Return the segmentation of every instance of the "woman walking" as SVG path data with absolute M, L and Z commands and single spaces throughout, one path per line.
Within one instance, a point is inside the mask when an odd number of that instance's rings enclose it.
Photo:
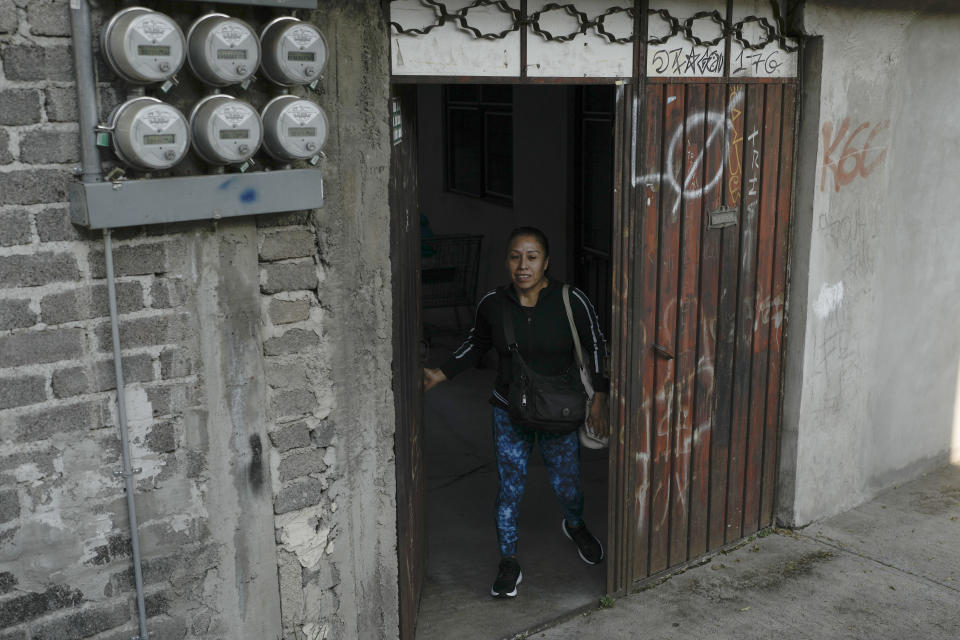
M 526 365 L 536 373 L 545 376 L 556 376 L 577 368 L 573 338 L 564 301 L 564 285 L 548 278 L 549 242 L 541 230 L 531 227 L 521 227 L 511 231 L 506 248 L 506 266 L 511 282 L 486 294 L 478 304 L 474 325 L 464 342 L 439 369 L 424 369 L 425 392 L 475 365 L 491 347 L 496 349 L 499 359 L 496 381 L 490 399 L 493 409 L 493 432 L 499 480 L 496 508 L 496 523 L 501 559 L 491 593 L 495 597 L 515 597 L 523 575 L 517 558 L 519 506 L 523 495 L 529 459 L 535 443 L 539 443 L 550 483 L 560 503 L 562 513 L 561 532 L 574 542 L 583 561 L 592 565 L 603 561 L 604 553 L 600 541 L 590 533 L 582 519 L 584 498 L 581 484 L 580 445 L 576 422 L 570 423 L 567 429 L 545 431 L 511 418 L 511 385 L 516 385 L 511 342 Z M 585 295 L 575 287 L 569 287 L 569 300 L 573 318 L 584 349 L 584 365 L 589 373 L 595 393 L 587 420 L 592 431 L 603 438 L 609 433 L 607 402 L 608 381 L 602 376 L 606 345 L 594 308 Z

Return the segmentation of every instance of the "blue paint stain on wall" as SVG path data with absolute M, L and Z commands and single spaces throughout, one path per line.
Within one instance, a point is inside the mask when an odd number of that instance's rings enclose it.
M 246 203 L 251 203 L 256 201 L 258 196 L 256 189 L 249 188 L 240 193 L 240 198 L 241 202 Z
M 222 183 L 219 187 L 220 190 L 224 190 L 228 189 L 231 185 L 231 184 L 235 182 L 236 178 L 230 178 Z

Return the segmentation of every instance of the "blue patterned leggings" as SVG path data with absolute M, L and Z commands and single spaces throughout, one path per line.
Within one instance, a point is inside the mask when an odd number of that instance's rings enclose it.
M 496 517 L 499 546 L 503 557 L 514 555 L 517 548 L 519 507 L 524 491 L 528 465 L 534 442 L 538 440 L 550 483 L 559 501 L 564 517 L 571 526 L 579 526 L 582 520 L 584 500 L 581 484 L 581 473 L 579 439 L 577 431 L 562 435 L 548 434 L 513 424 L 506 410 L 497 407 L 493 408 L 493 431 L 499 479 L 499 489 L 496 504 Z

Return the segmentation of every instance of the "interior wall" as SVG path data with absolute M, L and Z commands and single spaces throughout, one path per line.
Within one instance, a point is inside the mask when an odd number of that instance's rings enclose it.
M 957 83 L 944 69 L 943 60 L 955 58 L 960 13 L 941 2 L 916 2 L 911 9 L 878 9 L 874 3 L 850 2 L 841 7 L 825 2 L 808 2 L 804 15 L 805 31 L 823 37 L 822 70 L 815 125 L 808 111 L 803 130 L 818 141 L 801 154 L 795 234 L 809 228 L 809 236 L 795 239 L 790 316 L 804 321 L 791 327 L 789 341 L 803 346 L 788 364 L 784 444 L 795 449 L 795 460 L 785 456 L 780 518 L 791 524 L 805 524 L 861 503 L 887 488 L 949 462 L 954 427 L 960 340 L 957 319 L 960 315 L 960 256 L 956 243 L 960 230 L 955 204 L 960 196 L 960 124 L 953 116 Z
M 571 88 L 563 86 L 514 86 L 514 199 L 511 205 L 445 191 L 444 177 L 445 149 L 442 85 L 421 85 L 418 89 L 418 116 L 420 151 L 419 164 L 421 212 L 429 218 L 431 228 L 435 234 L 466 233 L 483 235 L 478 284 L 478 297 L 506 281 L 503 252 L 506 239 L 513 228 L 523 225 L 535 226 L 543 230 L 551 243 L 550 274 L 555 278 L 568 281 L 574 275 L 570 266 L 568 239 L 573 208 L 573 193 L 571 180 L 572 110 Z

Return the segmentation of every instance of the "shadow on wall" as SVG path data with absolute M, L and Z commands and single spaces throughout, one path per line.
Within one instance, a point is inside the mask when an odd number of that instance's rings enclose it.
M 960 464 L 960 358 L 958 358 L 958 363 L 957 382 L 954 403 L 954 413 L 950 461 L 954 464 Z

